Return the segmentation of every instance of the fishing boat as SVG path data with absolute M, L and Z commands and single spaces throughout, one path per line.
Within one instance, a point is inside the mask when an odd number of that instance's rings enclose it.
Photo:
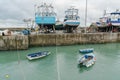
M 49 55 L 51 52 L 47 51 L 42 51 L 40 52 L 32 53 L 27 55 L 27 57 L 29 60 L 38 59 Z
M 90 67 L 91 66 L 94 64 L 95 64 L 96 58 L 94 54 L 93 53 L 90 53 L 86 54 L 81 57 L 80 57 L 79 61 L 79 65 L 82 66 Z
M 71 7 L 65 11 L 65 17 L 64 21 L 63 26 L 66 28 L 67 32 L 73 32 L 74 29 L 75 31 L 80 24 L 80 20 L 79 22 L 80 17 L 78 15 L 78 9 L 74 8 L 75 7 Z
M 41 6 L 36 6 L 35 11 L 35 20 L 36 24 L 41 28 L 39 29 L 45 29 L 46 30 L 50 29 L 54 30 L 55 28 L 56 18 L 56 14 L 54 10 L 54 8 L 51 4 L 49 5 L 45 3 L 43 4 L 39 5 Z
M 79 52 L 82 53 L 90 53 L 94 51 L 94 49 L 92 48 L 89 48 L 85 49 L 80 49 Z
M 110 24 L 114 26 L 120 26 L 120 18 L 119 14 L 120 16 L 120 11 L 117 9 L 116 11 L 108 13 L 105 12 L 103 17 L 100 18 L 100 22 L 104 22 L 108 25 L 110 25 Z
M 107 32 L 105 31 L 111 32 L 109 31 L 115 32 L 120 31 L 119 29 L 120 23 L 120 12 L 117 8 L 117 10 L 113 12 L 106 12 L 106 10 L 104 11 L 104 15 L 98 19 L 100 20 L 96 22 L 97 28 L 98 26 L 98 31 L 103 32 Z

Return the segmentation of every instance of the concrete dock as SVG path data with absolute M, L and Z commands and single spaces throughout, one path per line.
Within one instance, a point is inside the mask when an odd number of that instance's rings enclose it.
M 27 49 L 32 46 L 50 46 L 63 45 L 67 45 L 82 44 L 88 44 L 103 43 L 119 42 L 120 42 L 120 33 L 66 33 L 62 34 L 41 34 L 27 35 L 29 36 L 25 35 L 21 35 L 5 36 L 0 36 L 0 50 L 20 50 Z

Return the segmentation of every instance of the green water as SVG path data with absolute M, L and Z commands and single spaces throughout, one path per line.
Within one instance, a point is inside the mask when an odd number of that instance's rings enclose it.
M 112 43 L 110 44 L 102 44 L 78 45 L 66 46 L 48 47 L 34 47 L 28 49 L 30 50 L 16 51 L 0 51 L 0 80 L 120 80 L 120 43 Z M 95 64 L 91 67 L 88 68 L 84 67 L 80 68 L 77 64 L 78 64 L 78 58 L 83 55 L 78 52 L 79 49 L 88 48 L 92 48 L 90 47 L 94 48 L 95 52 L 94 52 L 97 58 L 97 60 Z M 31 53 L 39 51 L 44 51 L 46 50 L 53 52 L 51 54 L 51 55 L 41 59 L 30 61 L 26 58 L 27 53 Z

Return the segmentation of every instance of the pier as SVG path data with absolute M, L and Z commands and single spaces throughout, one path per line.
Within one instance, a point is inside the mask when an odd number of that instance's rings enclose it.
M 28 49 L 29 43 L 28 45 L 29 40 L 28 42 L 28 36 L 24 36 L 18 35 L 20 36 L 16 35 L 12 35 L 14 36 L 0 36 L 0 50 L 21 50 Z
M 104 43 L 119 42 L 120 42 L 120 33 L 64 33 L 62 34 L 45 34 L 29 35 L 21 35 L 5 36 L 0 36 L 0 50 L 22 50 L 30 48 L 28 47 L 39 46 L 53 46 L 60 45 L 58 46 L 67 45 L 82 44 L 89 44 Z
M 120 33 L 73 33 L 75 34 L 69 33 L 65 33 L 67 34 L 48 34 L 34 35 L 30 35 L 29 38 L 30 43 L 28 44 L 31 46 L 37 46 L 35 45 L 43 46 L 47 46 L 62 45 L 67 45 L 82 44 L 89 44 L 102 43 L 115 42 L 119 42 L 120 40 Z

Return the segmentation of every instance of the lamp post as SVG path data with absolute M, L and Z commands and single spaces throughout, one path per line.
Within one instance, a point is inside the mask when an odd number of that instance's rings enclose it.
M 86 0 L 85 9 L 85 28 L 87 25 L 87 0 Z M 86 32 L 86 27 L 85 29 L 85 34 Z
M 86 1 L 85 12 L 85 28 L 87 24 L 87 0 Z

